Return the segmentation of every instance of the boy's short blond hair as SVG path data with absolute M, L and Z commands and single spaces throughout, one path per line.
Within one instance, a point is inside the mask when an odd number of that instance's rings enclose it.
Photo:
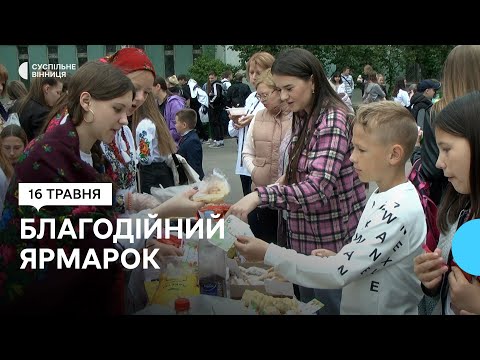
M 183 109 L 177 112 L 176 115 L 178 117 L 178 121 L 184 122 L 186 123 L 188 128 L 193 130 L 196 126 L 197 121 L 197 117 L 196 112 L 192 109 L 190 109 L 186 108 L 188 109 Z
M 413 152 L 418 135 L 418 129 L 415 120 L 409 111 L 405 107 L 398 103 L 391 101 L 374 102 L 369 104 L 361 105 L 357 111 L 354 124 L 361 125 L 366 133 L 373 134 L 383 143 L 387 145 L 399 144 L 403 147 L 405 155 L 404 162 L 408 160 Z

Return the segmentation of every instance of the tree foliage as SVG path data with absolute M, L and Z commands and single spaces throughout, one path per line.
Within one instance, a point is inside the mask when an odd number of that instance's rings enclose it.
M 407 68 L 407 76 L 409 76 L 415 80 L 430 78 L 435 78 L 440 79 L 442 75 L 443 64 L 450 51 L 453 49 L 454 45 L 437 45 L 419 46 L 411 45 L 409 46 L 405 46 L 405 56 L 407 64 L 411 64 Z
M 232 74 L 241 69 L 242 69 L 242 66 L 233 66 L 229 64 L 226 64 L 219 60 L 214 58 L 211 54 L 207 54 L 199 57 L 195 59 L 192 65 L 188 70 L 188 74 L 191 78 L 195 79 L 200 86 L 204 84 L 208 79 L 208 75 L 211 71 L 215 71 L 217 75 L 219 80 L 220 80 L 224 71 L 228 70 L 232 71 Z
M 378 72 L 383 74 L 391 89 L 398 76 L 406 76 L 407 81 L 417 82 L 421 79 L 428 78 L 440 78 L 444 62 L 453 45 L 369 45 L 232 45 L 232 50 L 238 51 L 242 62 L 247 61 L 252 54 L 258 51 L 266 51 L 275 56 L 282 50 L 286 48 L 297 47 L 305 48 L 318 57 L 326 69 L 336 69 L 341 71 L 345 65 L 350 67 L 354 77 L 362 73 L 365 64 L 370 64 Z M 331 75 L 332 70 L 327 76 Z

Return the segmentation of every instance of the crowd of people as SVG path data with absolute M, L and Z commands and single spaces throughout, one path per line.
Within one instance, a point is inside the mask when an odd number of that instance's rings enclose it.
M 160 218 L 194 216 L 203 203 L 191 200 L 197 190 L 193 189 L 162 202 L 150 194 L 153 187 L 178 186 L 178 171 L 171 157 L 184 159 L 201 181 L 204 176 L 202 143 L 214 148 L 224 147 L 225 132 L 238 139 L 235 173 L 240 176 L 244 196 L 227 211 L 249 223 L 255 237 L 238 236 L 234 246 L 247 260 L 262 261 L 295 285 L 296 295 L 304 303 L 316 298 L 325 305 L 318 314 L 480 314 L 480 287 L 477 279 L 461 271 L 452 256 L 451 243 L 456 230 L 467 221 L 478 218 L 480 209 L 477 149 L 480 141 L 480 126 L 475 119 L 480 98 L 480 77 L 473 75 L 480 62 L 480 46 L 464 45 L 455 47 L 445 60 L 442 82 L 430 78 L 408 86 L 405 77 L 399 77 L 388 94 L 384 77 L 367 64 L 355 82 L 348 66 L 328 77 L 320 61 L 309 51 L 299 48 L 284 50 L 275 57 L 267 52 L 254 53 L 247 62 L 247 77 L 253 89 L 243 82 L 243 73 L 225 72 L 221 81 L 212 70 L 204 87 L 183 75 L 160 78 L 148 56 L 141 49 L 125 48 L 109 57 L 83 64 L 69 79 L 35 78 L 28 91 L 21 82 L 8 81 L 6 69 L 0 64 L 0 93 L 11 98 L 0 110 L 5 125 L 0 134 L 0 233 L 0 313 L 48 313 L 129 314 L 147 305 L 142 270 L 127 271 L 118 264 L 108 269 L 64 269 L 20 270 L 20 252 L 27 248 L 93 249 L 99 253 L 109 248 L 128 249 L 158 248 L 161 255 L 179 255 L 178 249 L 143 235 L 134 242 L 96 239 L 92 226 L 85 225 L 85 239 L 21 239 L 19 218 L 52 218 L 77 224 L 81 217 L 114 219 L 123 217 L 149 219 L 148 214 L 156 214 Z M 116 196 L 113 205 L 88 207 L 50 206 L 39 209 L 19 204 L 18 183 L 33 182 L 111 182 Z M 436 219 L 440 233 L 428 251 L 422 248 L 430 230 L 425 207 L 414 184 L 405 172 L 407 162 L 422 165 L 415 168 L 428 188 L 428 195 L 438 209 Z M 201 125 L 201 115 L 207 115 L 213 131 L 213 144 Z M 362 104 L 355 110 L 351 99 L 356 86 L 362 89 Z M 243 107 L 245 115 L 228 115 L 226 107 Z M 378 186 L 368 199 L 365 186 L 372 181 Z M 434 102 L 440 88 L 442 97 Z

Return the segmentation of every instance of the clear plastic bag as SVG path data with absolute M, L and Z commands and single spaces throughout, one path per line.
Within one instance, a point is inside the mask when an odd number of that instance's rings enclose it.
M 202 201 L 208 204 L 211 203 L 223 203 L 225 198 L 230 192 L 231 189 L 227 179 L 226 175 L 218 169 L 214 169 L 211 175 L 205 177 L 198 185 L 199 191 L 191 197 L 195 201 Z

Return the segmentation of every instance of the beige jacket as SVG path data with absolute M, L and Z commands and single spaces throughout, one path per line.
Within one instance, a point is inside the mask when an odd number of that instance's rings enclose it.
M 279 175 L 278 173 L 279 151 L 281 142 L 292 125 L 292 113 L 287 110 L 286 104 L 282 104 L 280 109 L 274 111 L 262 110 L 257 113 L 251 123 L 248 131 L 242 154 L 244 165 L 251 174 L 253 183 L 252 188 L 256 186 L 265 186 L 273 183 L 278 180 Z

